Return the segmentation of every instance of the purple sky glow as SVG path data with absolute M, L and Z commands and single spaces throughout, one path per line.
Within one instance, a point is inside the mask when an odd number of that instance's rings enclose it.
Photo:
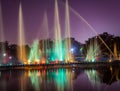
M 18 33 L 17 35 L 18 27 L 18 15 L 19 1 L 21 1 L 22 4 L 25 30 L 26 43 L 32 43 L 32 42 L 36 37 L 39 32 L 39 38 L 42 39 L 43 39 L 46 34 L 43 28 L 41 28 L 41 25 L 43 21 L 43 16 L 45 11 L 47 12 L 49 28 L 49 32 L 50 38 L 53 38 L 54 32 L 54 26 L 53 28 L 54 22 L 54 0 L 5 0 L 1 0 L 3 21 L 4 28 L 5 40 L 7 40 L 12 43 L 16 43 L 17 41 Z M 69 0 L 69 5 L 75 10 L 85 19 L 89 22 L 98 33 L 99 34 L 105 32 L 118 36 L 120 36 L 120 0 Z M 71 10 L 70 13 L 70 21 L 71 37 L 73 37 L 78 41 L 82 43 L 83 43 L 90 37 L 95 36 L 95 35 L 86 24 L 81 21 Z M 58 0 L 59 9 L 60 21 L 62 31 L 62 38 L 64 38 L 65 20 L 65 0 Z

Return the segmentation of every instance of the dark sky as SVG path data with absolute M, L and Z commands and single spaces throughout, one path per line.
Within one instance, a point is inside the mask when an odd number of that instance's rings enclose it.
M 49 27 L 49 34 L 51 38 L 53 38 L 54 32 L 54 25 L 53 27 L 54 21 L 54 0 L 1 0 L 2 6 L 2 12 L 4 29 L 5 39 L 12 43 L 16 43 L 18 38 L 18 32 L 17 34 L 18 28 L 18 15 L 19 1 L 21 1 L 23 10 L 24 23 L 25 31 L 26 42 L 28 43 L 32 43 L 32 42 L 36 37 L 39 33 L 39 38 L 42 39 L 43 39 L 46 34 L 46 33 L 43 27 L 41 26 L 43 21 L 44 12 L 47 12 Z M 75 10 L 86 20 L 92 25 L 95 30 L 99 33 L 107 32 L 114 35 L 120 36 L 120 0 L 69 0 L 69 5 Z M 78 41 L 82 43 L 90 37 L 94 36 L 95 35 L 87 25 L 70 10 L 70 21 L 71 37 L 73 37 Z M 62 32 L 62 38 L 64 38 L 65 18 L 65 0 L 58 0 L 59 6 L 59 11 L 60 21 Z

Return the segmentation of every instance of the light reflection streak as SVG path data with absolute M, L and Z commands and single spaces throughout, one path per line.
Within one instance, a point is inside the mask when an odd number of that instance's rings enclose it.
M 20 87 L 20 91 L 26 91 L 27 86 L 26 88 L 27 82 L 27 72 L 24 72 L 21 76 L 19 81 Z
M 92 86 L 95 87 L 97 86 L 97 89 L 101 88 L 100 87 L 100 83 L 101 81 L 99 76 L 96 70 L 88 70 L 86 71 L 85 71 L 88 77 L 89 81 L 90 81 Z
M 31 78 L 30 79 L 30 82 L 34 88 L 35 90 L 36 91 L 44 91 L 52 89 L 53 88 L 48 86 L 52 86 L 49 84 L 52 84 L 54 86 L 54 90 L 56 86 L 56 91 L 64 91 L 65 89 L 66 88 L 70 90 L 71 90 L 73 84 L 72 84 L 73 82 L 72 81 L 74 74 L 74 73 L 69 71 L 65 69 L 57 69 L 55 70 L 46 70 L 36 71 L 38 70 L 32 71 L 28 71 L 27 77 Z
M 30 76 L 29 74 L 31 82 L 33 86 L 35 89 L 35 91 L 39 91 L 40 89 L 41 78 L 39 78 L 40 74 L 39 71 L 30 71 Z M 38 76 L 38 74 L 39 74 L 39 75 Z

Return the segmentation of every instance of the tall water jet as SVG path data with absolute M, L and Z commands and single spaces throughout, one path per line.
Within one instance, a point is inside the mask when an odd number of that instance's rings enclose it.
M 115 41 L 113 45 L 113 50 L 114 56 L 113 56 L 110 54 L 109 58 L 110 56 L 109 61 L 110 62 L 112 62 L 114 60 L 120 60 L 120 55 L 118 51 L 117 50 L 118 47 L 116 41 Z
M 62 46 L 61 31 L 60 26 L 59 15 L 58 4 L 57 0 L 55 0 L 55 39 L 54 48 L 55 60 L 61 61 L 65 60 L 64 59 L 63 55 L 64 57 L 63 53 Z
M 71 60 L 71 61 L 74 61 L 72 60 L 71 59 L 71 53 L 70 52 L 71 46 L 70 33 L 70 22 L 69 11 L 68 0 L 66 0 L 66 4 L 65 17 L 65 37 L 68 38 L 65 42 L 65 47 L 66 51 L 65 60 L 67 62 Z
M 24 31 L 24 24 L 23 19 L 22 6 L 20 2 L 19 9 L 19 24 L 18 28 L 19 26 L 18 33 L 18 46 L 19 44 L 18 53 L 18 57 L 20 61 L 26 64 L 27 60 L 26 55 L 25 44 Z
M 1 47 L 0 51 L 1 49 L 0 53 L 2 57 L 0 58 L 2 58 L 1 61 L 3 60 L 3 57 L 5 53 L 5 49 L 4 40 L 4 36 L 3 27 L 3 23 L 2 10 L 2 6 L 0 1 L 0 39 L 1 45 L 0 43 Z M 1 62 L 0 61 L 0 63 L 1 63 Z
M 47 62 L 47 58 L 49 54 L 48 51 L 49 42 L 47 41 L 49 37 L 48 27 L 48 23 L 47 14 L 45 11 L 43 18 L 43 22 L 40 28 L 42 28 L 39 30 L 44 30 L 42 32 L 40 31 L 37 33 L 36 41 L 35 39 L 34 41 L 31 48 L 28 60 L 29 63 L 47 63 L 46 60 Z M 45 35 L 43 36 L 42 37 L 44 39 L 39 42 L 39 36 L 41 37 L 41 36 L 40 35 Z M 41 32 L 42 34 L 40 34 Z
M 45 32 L 45 38 L 43 39 L 48 39 L 49 37 L 49 33 L 48 28 L 49 30 L 48 26 L 48 22 L 47 13 L 45 11 L 43 19 L 43 25 L 42 26 Z
M 44 30 L 45 34 L 42 35 L 46 36 L 42 38 L 45 40 L 42 40 L 42 60 L 40 60 L 44 63 L 46 63 L 42 61 L 46 61 L 47 61 L 47 57 L 49 56 L 48 50 L 49 52 L 48 48 L 49 44 L 48 40 L 49 38 L 48 26 L 48 22 L 47 13 L 45 11 L 43 19 L 42 29 Z M 46 59 L 46 60 L 45 60 L 45 59 Z

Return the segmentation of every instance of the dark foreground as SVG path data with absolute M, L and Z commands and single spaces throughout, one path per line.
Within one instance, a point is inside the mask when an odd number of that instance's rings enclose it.
M 114 61 L 112 62 L 87 62 L 73 63 L 69 63 L 55 64 L 33 64 L 19 65 L 14 65 L 0 66 L 0 70 L 14 70 L 15 69 L 20 70 L 24 70 L 39 69 L 51 69 L 56 68 L 54 69 L 59 68 L 79 68 L 83 69 L 81 68 L 86 69 L 97 69 L 104 68 L 108 68 L 112 66 L 113 67 L 119 67 L 120 65 L 120 61 Z

